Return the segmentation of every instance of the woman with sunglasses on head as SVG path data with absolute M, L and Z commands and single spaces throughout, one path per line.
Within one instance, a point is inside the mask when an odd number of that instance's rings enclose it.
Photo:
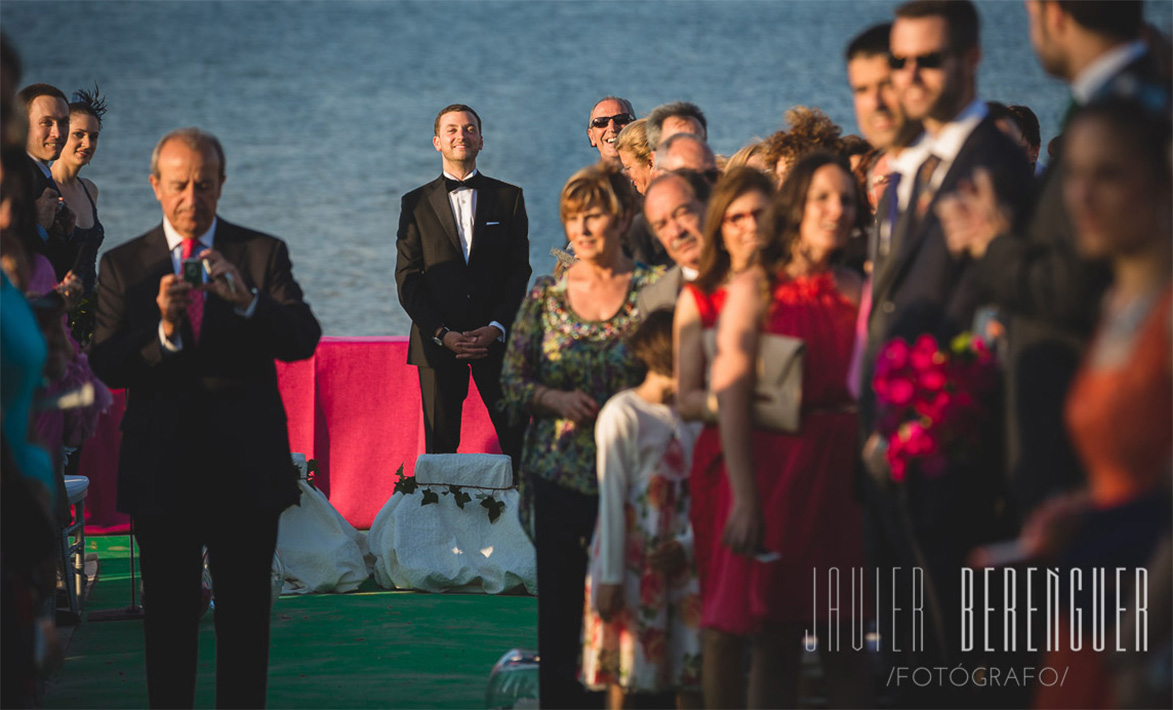
M 793 707 L 796 701 L 804 629 L 810 628 L 816 596 L 811 573 L 825 583 L 828 568 L 857 569 L 863 561 L 859 513 L 852 496 L 857 420 L 845 383 L 861 286 L 859 275 L 836 264 L 862 211 L 858 188 L 845 160 L 822 152 L 798 160 L 758 221 L 761 245 L 747 268 L 730 276 L 718 300 L 692 285 L 689 290 L 708 323 L 716 322 L 716 355 L 711 366 L 710 390 L 715 394 L 719 442 L 707 431 L 697 445 L 692 477 L 717 481 L 709 495 L 714 518 L 704 524 L 712 537 L 702 593 L 702 625 L 705 634 L 703 679 L 706 707 Z M 805 347 L 800 416 L 797 434 L 758 427 L 750 415 L 764 334 L 801 339 Z M 830 707 L 865 707 L 871 704 L 865 658 L 853 651 L 846 631 L 841 639 L 819 634 Z M 752 657 L 747 693 L 742 658 L 748 644 Z M 838 613 L 847 627 L 856 607 L 845 602 Z M 830 612 L 825 608 L 814 614 L 816 624 Z M 733 214 L 734 200 L 721 216 Z M 698 540 L 702 532 L 694 519 Z
M 71 272 L 79 278 L 83 302 L 91 298 L 96 285 L 96 262 L 98 251 L 104 240 L 104 229 L 97 214 L 98 189 L 92 181 L 80 176 L 80 170 L 91 162 L 96 152 L 103 117 L 106 111 L 106 103 L 95 84 L 93 93 L 81 89 L 74 94 L 75 101 L 70 104 L 70 128 L 66 144 L 51 170 L 65 203 L 76 216 L 76 224 L 71 239 L 77 254 Z M 83 345 L 87 344 L 93 332 L 92 314 L 74 325 L 74 337 Z

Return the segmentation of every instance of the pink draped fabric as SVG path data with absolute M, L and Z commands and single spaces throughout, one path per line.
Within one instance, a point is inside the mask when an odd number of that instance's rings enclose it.
M 402 464 L 406 475 L 413 475 L 416 456 L 425 451 L 417 369 L 406 364 L 408 339 L 404 337 L 324 337 L 312 359 L 293 363 L 277 363 L 279 383 L 285 405 L 292 450 L 317 461 L 316 484 L 334 506 L 355 528 L 368 529 L 380 509 L 393 493 L 396 469 Z M 124 410 L 124 393 L 118 391 L 113 405 L 83 451 L 80 474 L 91 477 L 86 513 L 88 534 L 124 532 L 129 524 L 126 516 L 114 510 L 117 473 L 118 423 Z M 475 384 L 470 379 L 469 396 L 465 403 L 460 453 L 501 453 L 496 436 Z

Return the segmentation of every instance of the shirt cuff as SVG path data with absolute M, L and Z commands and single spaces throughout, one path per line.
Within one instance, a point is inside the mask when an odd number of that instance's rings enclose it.
M 252 318 L 256 311 L 259 299 L 257 291 L 253 288 L 253 297 L 249 304 L 246 308 L 242 309 L 235 307 L 234 308 L 235 313 L 246 319 Z
M 160 342 L 163 348 L 169 352 L 176 353 L 182 351 L 183 347 L 183 342 L 180 334 L 176 332 L 174 339 L 168 339 L 165 334 L 162 320 L 160 320 L 158 328 L 158 334 Z
M 49 238 L 49 235 L 45 228 L 38 223 L 36 226 L 37 232 L 39 236 L 43 242 L 47 242 Z
M 496 338 L 497 341 L 503 343 L 505 342 L 506 328 L 497 321 L 491 321 L 489 325 L 495 327 L 499 330 L 501 334 Z

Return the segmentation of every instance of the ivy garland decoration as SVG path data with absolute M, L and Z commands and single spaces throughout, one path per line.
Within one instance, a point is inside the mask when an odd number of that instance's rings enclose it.
M 406 496 L 415 494 L 417 490 L 421 492 L 421 506 L 438 503 L 441 495 L 447 496 L 451 495 L 454 502 L 460 510 L 464 510 L 466 504 L 472 501 L 473 496 L 458 485 L 446 484 L 421 484 L 413 477 L 405 476 L 403 471 L 404 467 L 402 463 L 396 472 L 396 480 L 393 493 L 401 493 Z M 474 495 L 480 502 L 480 506 L 487 511 L 488 518 L 491 524 L 497 522 L 505 508 L 505 502 L 497 500 L 490 493 L 478 493 Z

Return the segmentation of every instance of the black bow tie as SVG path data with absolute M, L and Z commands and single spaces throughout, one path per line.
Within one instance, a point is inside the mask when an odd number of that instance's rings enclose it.
M 480 180 L 481 176 L 479 172 L 462 181 L 453 179 L 445 176 L 444 180 L 447 191 L 450 192 L 463 188 L 478 189 L 480 185 Z

